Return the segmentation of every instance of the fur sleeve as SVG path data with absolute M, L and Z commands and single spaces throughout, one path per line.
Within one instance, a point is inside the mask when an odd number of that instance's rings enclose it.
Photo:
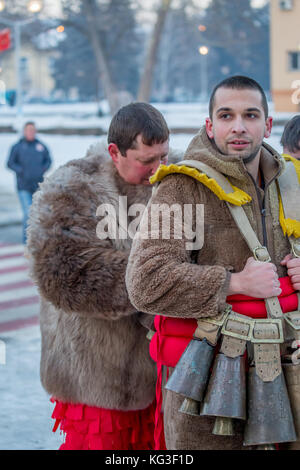
M 92 184 L 88 172 L 79 171 L 78 166 L 70 164 L 60 168 L 40 185 L 40 190 L 35 193 L 31 213 L 28 234 L 28 248 L 31 261 L 31 273 L 38 286 L 41 295 L 57 308 L 70 313 L 75 312 L 84 316 L 91 316 L 113 320 L 135 312 L 128 298 L 125 283 L 125 273 L 129 252 L 115 249 L 110 240 L 99 240 L 96 235 L 96 226 L 98 221 L 96 217 L 96 210 L 101 201 Z
M 173 317 L 196 318 L 214 316 L 224 307 L 230 278 L 230 274 L 224 267 L 216 265 L 212 266 L 191 264 L 191 253 L 186 250 L 186 238 L 183 232 L 174 236 L 175 230 L 169 237 L 162 237 L 161 226 L 159 235 L 152 233 L 153 237 L 148 235 L 155 225 L 151 223 L 151 211 L 150 209 L 148 224 L 142 222 L 140 236 L 134 239 L 126 274 L 126 281 L 129 297 L 138 310 L 152 314 L 160 314 Z M 170 175 L 165 178 L 160 185 L 156 194 L 153 198 L 151 206 L 155 204 L 171 206 L 177 204 L 183 208 L 183 204 L 195 201 L 200 203 L 197 183 L 187 176 L 183 175 Z M 171 226 L 174 225 L 174 217 L 171 217 Z M 162 215 L 161 220 L 166 219 Z

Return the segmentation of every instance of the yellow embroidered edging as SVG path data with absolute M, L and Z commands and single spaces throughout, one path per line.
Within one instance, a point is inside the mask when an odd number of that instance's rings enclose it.
M 300 222 L 289 218 L 287 219 L 284 218 L 284 212 L 281 197 L 279 193 L 279 219 L 284 235 L 287 235 L 288 237 L 293 236 L 296 238 L 300 238 Z M 300 161 L 293 157 L 287 154 L 283 154 L 284 161 L 291 161 L 294 165 L 298 178 L 298 179 L 300 185 Z
M 296 238 L 300 238 L 300 222 L 289 218 L 287 219 L 284 218 L 284 212 L 281 197 L 279 194 L 279 219 L 284 235 L 287 235 L 288 237 L 293 236 Z
M 167 175 L 176 173 L 185 174 L 192 177 L 203 184 L 207 187 L 220 199 L 231 203 L 234 205 L 240 206 L 245 204 L 251 201 L 253 199 L 249 195 L 240 189 L 232 185 L 232 188 L 235 190 L 231 193 L 226 193 L 221 187 L 213 178 L 209 178 L 206 174 L 202 173 L 196 169 L 188 167 L 184 165 L 178 165 L 172 164 L 168 166 L 164 165 L 160 165 L 158 169 L 154 175 L 150 179 L 150 183 L 153 184 L 162 180 Z
M 287 154 L 284 154 L 282 155 L 286 162 L 287 161 L 291 161 L 294 165 L 298 178 L 298 179 L 300 185 L 300 160 L 297 159 Z

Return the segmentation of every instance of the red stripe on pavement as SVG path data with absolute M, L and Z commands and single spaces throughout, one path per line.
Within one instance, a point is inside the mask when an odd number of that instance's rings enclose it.
M 0 323 L 0 332 L 4 332 L 16 330 L 22 328 L 39 324 L 39 317 L 37 316 L 27 318 L 14 320 L 12 321 Z
M 30 287 L 34 286 L 34 283 L 30 280 L 24 280 L 19 282 L 4 284 L 5 285 L 0 285 L 0 292 L 17 289 L 19 288 Z
M 29 269 L 28 265 L 22 265 L 20 266 L 5 268 L 0 269 L 0 275 L 3 274 L 5 274 L 15 272 L 27 270 Z
M 32 296 L 32 297 L 16 299 L 8 301 L 2 302 L 0 302 L 0 311 L 5 310 L 11 308 L 27 305 L 34 304 L 38 303 L 39 299 L 39 297 L 37 296 Z
M 0 255 L 0 260 L 9 259 L 9 258 L 22 257 L 24 256 L 24 253 L 22 252 L 20 253 L 13 253 L 2 255 Z

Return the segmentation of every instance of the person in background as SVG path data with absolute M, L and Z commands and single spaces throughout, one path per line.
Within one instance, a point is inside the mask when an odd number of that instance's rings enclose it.
M 281 144 L 283 147 L 283 153 L 288 155 L 299 160 L 300 160 L 300 115 L 296 115 L 290 120 L 286 123 L 284 130 L 281 140 Z
M 42 182 L 44 173 L 48 170 L 51 164 L 51 158 L 48 149 L 41 141 L 36 138 L 36 127 L 34 122 L 28 122 L 24 124 L 23 132 L 23 136 L 16 144 L 12 146 L 8 160 L 7 167 L 16 172 L 17 190 L 23 213 L 23 243 L 26 244 L 26 233 L 29 211 L 32 201 L 33 194 L 37 189 L 40 182 Z

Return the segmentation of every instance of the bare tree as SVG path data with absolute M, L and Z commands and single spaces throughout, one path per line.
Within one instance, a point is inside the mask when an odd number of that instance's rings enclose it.
M 112 17 L 108 18 L 106 12 L 109 2 L 96 0 L 61 0 L 61 4 L 64 12 L 63 22 L 64 26 L 70 26 L 75 29 L 88 40 L 92 47 L 94 54 L 97 73 L 101 83 L 101 87 L 108 101 L 110 110 L 112 114 L 123 104 L 116 78 L 109 55 L 122 39 L 122 35 L 132 26 L 126 23 L 126 16 L 118 28 L 114 27 L 114 40 L 115 44 L 109 44 L 106 38 L 110 37 L 110 30 L 112 23 Z M 165 21 L 172 2 L 172 0 L 159 0 L 159 7 L 157 11 L 157 17 L 151 35 L 139 83 L 138 100 L 149 101 L 150 97 L 156 61 Z M 8 13 L 15 17 L 24 17 L 26 0 L 12 0 L 9 4 Z M 54 19 L 49 21 L 37 22 L 38 32 L 45 31 L 56 26 Z M 28 30 L 28 35 L 30 41 L 36 32 L 35 23 Z M 136 6 L 136 13 L 138 6 L 141 7 L 140 3 L 132 1 L 132 6 Z M 139 73 L 137 68 L 137 82 Z
M 118 94 L 112 78 L 109 66 L 101 40 L 97 31 L 97 25 L 95 19 L 94 0 L 85 0 L 86 15 L 90 39 L 94 52 L 98 71 L 102 84 L 105 94 L 109 103 L 111 114 L 115 113 L 119 107 Z
M 172 2 L 172 0 L 161 0 L 160 8 L 157 13 L 157 19 L 151 36 L 148 50 L 141 78 L 138 96 L 138 101 L 149 101 L 150 98 L 155 66 L 157 55 L 162 34 L 166 18 Z

